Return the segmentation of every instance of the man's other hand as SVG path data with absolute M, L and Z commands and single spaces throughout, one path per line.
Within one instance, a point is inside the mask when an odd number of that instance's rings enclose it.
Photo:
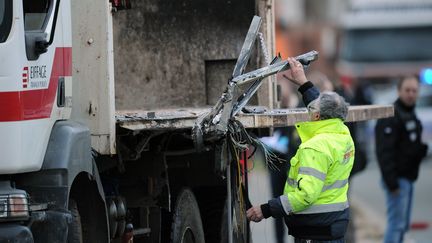
M 264 217 L 262 213 L 261 208 L 260 206 L 255 206 L 247 210 L 247 216 L 248 220 L 256 222 L 260 222 Z

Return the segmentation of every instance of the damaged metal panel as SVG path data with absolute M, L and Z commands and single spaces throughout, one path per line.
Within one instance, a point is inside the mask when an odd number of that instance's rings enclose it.
M 119 126 L 130 130 L 156 130 L 165 129 L 170 130 L 179 129 L 192 128 L 195 123 L 196 119 L 201 115 L 209 111 L 211 108 L 191 108 L 187 109 L 166 109 L 154 111 L 144 111 L 140 110 L 132 111 L 117 111 L 116 119 Z

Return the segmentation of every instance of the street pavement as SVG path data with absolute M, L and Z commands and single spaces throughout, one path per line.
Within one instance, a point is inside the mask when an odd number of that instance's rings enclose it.
M 362 172 L 354 177 L 351 183 L 350 200 L 351 207 L 354 217 L 354 223 L 356 230 L 356 243 L 374 243 L 382 242 L 383 233 L 385 229 L 385 221 L 386 211 L 384 193 L 381 184 L 381 177 L 376 161 L 371 161 L 366 169 Z M 432 242 L 432 157 L 422 163 L 419 179 L 415 184 L 414 201 L 412 216 L 412 223 L 425 223 L 430 225 L 425 229 L 410 230 L 405 241 L 407 243 L 425 243 Z M 259 163 L 257 158 L 255 167 L 249 174 L 249 191 L 251 202 L 255 205 L 265 203 L 269 199 L 271 194 L 269 177 L 266 170 L 263 165 Z M 274 232 L 274 224 L 273 219 L 268 219 L 257 223 L 251 222 L 252 239 L 254 243 L 276 243 Z M 292 237 L 287 237 L 286 242 L 293 242 Z
M 271 197 L 270 180 L 267 171 L 262 164 L 258 162 L 261 159 L 257 159 L 256 163 L 253 170 L 249 174 L 249 193 L 250 199 L 253 205 L 259 205 L 267 202 Z M 270 218 L 257 223 L 251 222 L 252 239 L 253 243 L 276 243 L 274 229 L 274 218 Z M 287 237 L 286 242 L 293 242 L 292 237 Z
M 366 170 L 354 177 L 351 183 L 351 192 L 350 196 L 354 204 L 361 210 L 369 214 L 372 218 L 366 222 L 371 221 L 377 225 L 376 230 L 381 231 L 385 230 L 385 222 L 386 212 L 384 192 L 382 186 L 381 177 L 379 169 L 376 162 L 372 161 L 368 166 Z M 410 242 L 425 243 L 432 242 L 432 209 L 431 205 L 432 201 L 432 158 L 429 158 L 422 163 L 418 180 L 415 184 L 412 217 L 412 223 L 424 223 L 429 224 L 429 227 L 422 229 L 411 229 L 408 234 L 407 238 L 404 242 Z M 361 242 L 365 241 L 370 242 L 382 242 L 382 236 L 383 232 L 378 232 L 378 234 L 372 234 L 368 237 L 362 238 Z

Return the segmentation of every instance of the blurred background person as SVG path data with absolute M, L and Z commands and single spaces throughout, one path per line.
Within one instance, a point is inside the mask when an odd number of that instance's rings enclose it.
M 415 112 L 415 107 L 419 89 L 419 80 L 413 76 L 402 78 L 398 85 L 398 99 L 394 102 L 395 113 L 394 117 L 378 120 L 375 131 L 376 135 L 376 152 L 383 180 L 383 185 L 386 197 L 387 215 L 387 227 L 384 238 L 384 243 L 403 243 L 404 235 L 409 229 L 414 188 L 414 183 L 417 179 L 421 160 L 426 156 L 428 146 L 422 142 L 422 125 Z

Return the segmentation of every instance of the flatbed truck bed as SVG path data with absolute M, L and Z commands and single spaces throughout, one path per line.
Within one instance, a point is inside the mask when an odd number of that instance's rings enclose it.
M 200 108 L 163 109 L 153 110 L 120 110 L 116 111 L 116 123 L 118 127 L 133 131 L 150 130 L 172 130 L 191 129 L 199 117 L 209 112 L 212 107 L 204 107 Z M 294 108 L 290 109 L 277 109 L 265 111 L 262 109 L 256 109 L 264 112 L 242 113 L 234 117 L 241 122 L 245 128 L 261 128 L 276 127 L 293 126 L 296 122 L 308 121 L 308 113 L 306 108 Z M 370 120 L 393 116 L 393 105 L 366 105 L 364 106 L 350 106 L 347 119 L 347 122 Z

